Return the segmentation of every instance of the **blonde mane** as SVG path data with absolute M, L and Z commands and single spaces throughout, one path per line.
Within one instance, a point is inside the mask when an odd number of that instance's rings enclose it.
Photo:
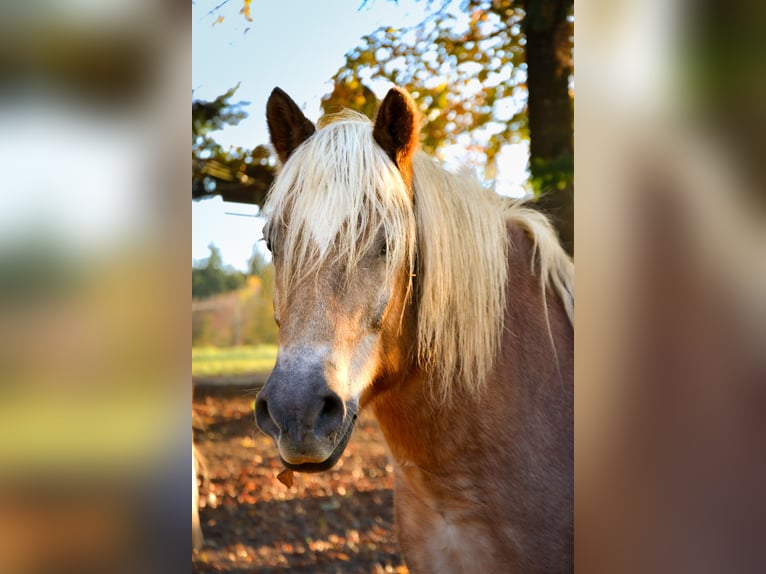
M 459 387 L 473 395 L 481 391 L 499 350 L 504 321 L 508 283 L 509 221 L 519 225 L 532 238 L 535 248 L 531 265 L 538 264 L 543 294 L 549 285 L 563 302 L 571 322 L 573 313 L 573 266 L 544 216 L 537 212 L 512 203 L 480 185 L 474 178 L 448 173 L 420 151 L 414 155 L 412 191 L 407 186 L 396 167 L 373 139 L 373 124 L 361 114 L 347 111 L 324 122 L 317 132 L 297 148 L 277 178 L 264 208 L 269 215 L 266 234 L 284 258 L 281 280 L 288 289 L 319 270 L 330 258 L 343 261 L 349 271 L 372 249 L 383 233 L 388 248 L 387 267 L 389 281 L 404 265 L 410 277 L 409 294 L 413 294 L 418 309 L 417 336 L 419 364 L 430 376 L 434 398 L 447 402 Z

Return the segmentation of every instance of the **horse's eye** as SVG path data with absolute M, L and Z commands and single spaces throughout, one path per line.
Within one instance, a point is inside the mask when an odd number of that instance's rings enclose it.
M 269 252 L 273 252 L 272 248 L 272 244 L 270 239 L 268 238 L 270 237 L 264 237 L 263 240 L 265 243 L 266 247 Z
M 387 242 L 383 242 L 383 243 L 380 249 L 379 255 L 382 257 L 386 257 L 388 252 L 388 246 Z

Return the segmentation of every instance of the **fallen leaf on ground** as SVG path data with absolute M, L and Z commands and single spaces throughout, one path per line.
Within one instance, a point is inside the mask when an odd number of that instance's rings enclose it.
M 283 484 L 290 489 L 294 484 L 294 473 L 292 470 L 285 468 L 277 475 L 277 479 Z

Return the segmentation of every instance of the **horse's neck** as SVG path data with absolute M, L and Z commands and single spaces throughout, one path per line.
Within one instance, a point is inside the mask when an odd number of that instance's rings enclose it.
M 426 468 L 440 464 L 439 458 L 433 446 L 439 444 L 440 452 L 444 452 L 445 438 L 448 434 L 448 420 L 454 416 L 454 407 L 444 406 L 436 407 L 429 393 L 429 385 L 426 374 L 414 370 L 409 376 L 383 392 L 378 396 L 373 404 L 374 411 L 395 461 L 405 465 L 412 464 Z
M 384 355 L 387 359 L 383 374 L 374 384 L 368 400 L 362 403 L 369 402 L 383 432 L 395 461 L 401 464 L 427 467 L 440 465 L 433 446 L 437 440 L 442 448 L 438 452 L 444 452 L 444 442 L 448 429 L 447 421 L 454 417 L 456 405 L 438 405 L 431 390 L 430 376 L 419 367 L 417 356 L 417 311 L 411 303 L 404 312 L 401 330 L 397 338 L 388 340 Z
M 530 274 L 532 250 L 531 240 L 516 226 L 509 229 L 513 246 L 509 255 L 509 283 L 505 322 L 500 351 L 482 397 L 478 399 L 457 393 L 449 405 L 435 406 L 430 393 L 428 375 L 411 364 L 386 384 L 371 404 L 394 458 L 402 466 L 442 472 L 481 472 L 481 465 L 498 457 L 507 458 L 501 451 L 511 444 L 521 444 L 532 424 L 532 441 L 550 439 L 548 423 L 566 428 L 571 425 L 573 331 L 563 306 L 551 289 L 547 292 L 547 306 L 543 299 L 539 275 Z M 462 464 L 467 460 L 474 461 L 471 469 Z M 548 418 L 538 430 L 540 417 Z M 556 341 L 555 353 L 551 345 L 552 339 Z
M 513 247 L 509 255 L 509 284 L 501 349 L 481 397 L 455 396 L 450 404 L 435 408 L 429 397 L 428 375 L 415 369 L 401 371 L 399 380 L 389 380 L 371 403 L 395 462 L 396 507 L 402 551 L 414 571 L 482 571 L 491 572 L 509 570 L 567 571 L 571 569 L 573 526 L 573 396 L 572 392 L 573 332 L 565 307 L 549 289 L 547 306 L 543 298 L 539 276 L 530 274 L 531 241 L 518 227 L 510 228 Z M 551 350 L 551 338 L 556 342 L 556 351 Z

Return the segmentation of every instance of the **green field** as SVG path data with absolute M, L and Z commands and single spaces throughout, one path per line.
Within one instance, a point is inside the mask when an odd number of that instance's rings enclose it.
M 274 365 L 277 352 L 277 345 L 261 345 L 259 346 L 244 346 L 225 348 L 204 347 L 198 348 L 192 348 L 192 376 L 216 376 L 237 375 L 257 373 L 269 373 Z

